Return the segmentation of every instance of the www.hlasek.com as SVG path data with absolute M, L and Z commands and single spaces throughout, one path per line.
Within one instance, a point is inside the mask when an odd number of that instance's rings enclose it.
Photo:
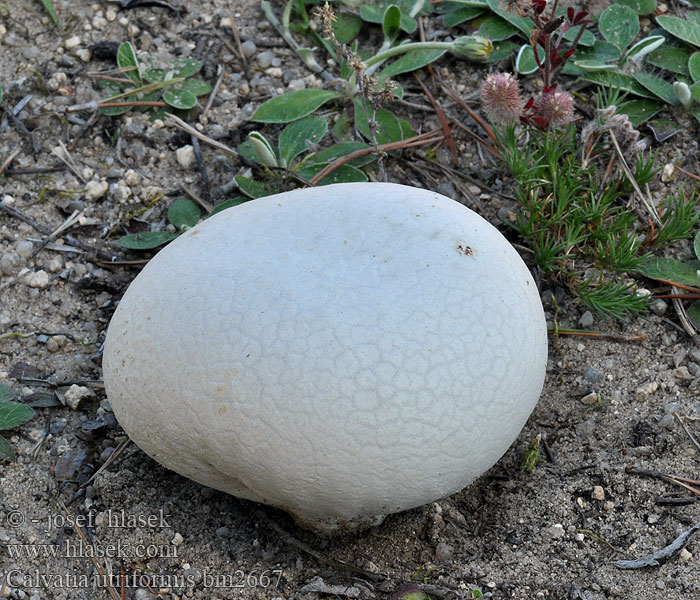
M 113 543 L 101 543 L 96 541 L 90 544 L 86 544 L 80 539 L 74 540 L 66 539 L 60 544 L 6 544 L 6 551 L 10 558 L 15 560 L 39 558 L 51 559 L 62 558 L 103 558 L 126 559 L 177 558 L 177 546 L 170 544 L 132 544 L 119 540 Z
M 249 587 L 278 588 L 283 573 L 282 569 L 271 569 L 246 572 L 238 570 L 231 574 L 213 573 L 202 571 L 201 578 L 196 575 L 186 574 L 144 574 L 130 573 L 126 574 L 116 573 L 110 575 L 53 573 L 43 572 L 37 569 L 27 573 L 15 568 L 4 574 L 0 572 L 0 581 L 13 588 L 66 588 L 105 588 L 110 586 L 116 589 L 137 588 L 192 588 L 196 587 L 209 588 L 244 588 Z

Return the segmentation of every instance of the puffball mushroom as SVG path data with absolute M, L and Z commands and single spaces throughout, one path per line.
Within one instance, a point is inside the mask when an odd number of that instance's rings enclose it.
M 292 191 L 247 202 L 199 223 L 157 254 L 128 288 L 109 325 L 103 361 L 106 390 L 117 419 L 134 442 L 159 463 L 206 486 L 284 509 L 304 525 L 321 532 L 362 527 L 380 522 L 385 515 L 427 503 L 460 490 L 492 466 L 514 441 L 537 402 L 543 385 L 547 354 L 546 326 L 537 288 L 519 255 L 497 230 L 471 210 L 437 193 L 396 184 L 350 183 Z

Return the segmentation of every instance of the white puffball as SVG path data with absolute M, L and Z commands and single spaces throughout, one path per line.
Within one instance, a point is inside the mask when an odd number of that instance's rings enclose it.
M 384 515 L 421 505 L 460 490 L 493 465 L 515 439 L 536 404 L 542 388 L 547 357 L 546 325 L 537 289 L 520 256 L 494 227 L 466 207 L 436 193 L 394 184 L 358 183 L 303 189 L 247 202 L 201 222 L 157 254 L 129 287 L 109 326 L 103 361 L 107 394 L 118 420 L 135 443 L 161 464 L 212 488 L 286 509 L 305 525 L 321 531 L 364 526 L 380 521 Z

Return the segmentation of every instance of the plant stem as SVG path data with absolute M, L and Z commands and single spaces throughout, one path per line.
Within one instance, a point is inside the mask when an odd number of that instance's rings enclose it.
M 380 62 L 397 55 L 407 52 L 417 50 L 442 50 L 449 51 L 454 45 L 450 42 L 415 42 L 393 47 L 381 52 L 369 59 L 365 63 L 366 67 L 368 68 Z

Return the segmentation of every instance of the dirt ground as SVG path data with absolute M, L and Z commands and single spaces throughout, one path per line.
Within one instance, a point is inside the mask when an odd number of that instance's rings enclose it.
M 285 90 L 324 84 L 304 67 L 265 20 L 257 3 L 204 0 L 177 17 L 161 6 L 122 10 L 119 3 L 54 0 L 62 21 L 61 32 L 51 25 L 38 0 L 13 0 L 0 6 L 0 74 L 8 107 L 33 94 L 20 116 L 38 147 L 11 125 L 0 131 L 0 161 L 19 151 L 0 186 L 3 204 L 30 217 L 43 231 L 7 211 L 0 211 L 0 382 L 20 389 L 25 401 L 44 404 L 33 420 L 7 435 L 18 461 L 0 465 L 0 597 L 40 599 L 110 598 L 97 569 L 125 580 L 128 598 L 252 598 L 387 597 L 403 583 L 414 582 L 434 598 L 470 598 L 476 588 L 489 598 L 624 599 L 700 598 L 700 541 L 693 537 L 684 549 L 660 566 L 624 571 L 613 563 L 655 552 L 700 521 L 698 496 L 670 481 L 627 472 L 630 467 L 697 479 L 699 453 L 680 422 L 700 436 L 700 351 L 679 326 L 672 306 L 660 305 L 648 318 L 619 323 L 595 319 L 591 327 L 619 338 L 552 337 L 546 385 L 538 407 L 507 454 L 477 482 L 453 496 L 386 519 L 383 524 L 358 534 L 322 539 L 296 527 L 286 514 L 210 490 L 168 471 L 130 444 L 76 497 L 76 490 L 125 442 L 100 385 L 101 346 L 113 306 L 138 271 L 138 265 L 110 266 L 110 255 L 137 261 L 145 256 L 119 248 L 110 232 L 162 193 L 166 197 L 131 220 L 129 229 L 163 228 L 167 205 L 187 188 L 201 193 L 203 185 L 196 167 L 177 160 L 176 151 L 190 142 L 189 136 L 137 112 L 101 118 L 86 131 L 65 109 L 101 97 L 88 73 L 113 66 L 90 49 L 98 42 L 133 40 L 138 50 L 167 58 L 194 54 L 211 57 L 206 75 L 215 78 L 217 64 L 225 70 L 215 103 L 199 127 L 208 135 L 234 148 L 253 127 L 244 122 L 262 101 Z M 421 171 L 401 157 L 388 168 L 389 180 L 434 189 L 465 203 L 496 223 L 507 181 L 495 165 L 484 161 L 466 136 L 458 137 L 462 180 L 441 171 Z M 682 132 L 659 147 L 658 167 L 672 162 L 697 172 L 699 128 L 695 120 L 682 119 Z M 220 151 L 202 145 L 213 193 L 250 168 Z M 486 69 L 444 58 L 437 66 L 468 99 Z M 565 293 L 541 285 L 547 317 L 553 319 L 552 290 L 557 296 L 559 326 L 576 328 L 585 310 Z M 420 109 L 428 101 L 409 77 L 403 115 L 418 129 L 438 126 L 434 114 Z M 533 473 L 521 471 L 523 454 L 539 434 L 542 459 Z M 78 210 L 78 223 L 40 249 L 40 241 Z M 248 71 L 233 50 L 232 21 L 247 44 Z M 70 147 L 74 170 L 66 168 L 51 151 L 61 142 Z M 678 188 L 678 177 L 651 186 L 657 200 Z M 25 174 L 20 169 L 49 166 L 52 172 Z M 448 151 L 438 149 L 440 164 L 451 165 Z M 459 111 L 447 98 L 439 98 L 453 115 Z M 689 246 L 679 246 L 679 254 L 690 256 Z M 21 369 L 30 380 L 17 381 Z

